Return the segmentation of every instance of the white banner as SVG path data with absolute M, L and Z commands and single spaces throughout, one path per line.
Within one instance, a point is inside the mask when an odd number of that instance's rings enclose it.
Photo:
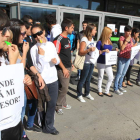
M 106 65 L 113 65 L 117 63 L 117 51 L 110 51 L 109 53 L 105 53 L 105 59 Z
M 24 76 L 24 71 L 23 64 L 21 63 L 19 64 L 9 65 L 1 67 L 0 68 L 0 121 L 4 120 L 4 119 L 8 118 L 14 114 L 23 107 L 24 103 L 24 86 L 23 82 Z
M 140 49 L 140 45 L 136 46 L 131 48 L 131 59 L 130 57 L 131 60 L 136 56 Z
M 95 64 L 99 56 L 99 51 L 96 47 L 95 51 L 91 52 L 90 53 L 91 58 L 90 61 L 94 64 Z

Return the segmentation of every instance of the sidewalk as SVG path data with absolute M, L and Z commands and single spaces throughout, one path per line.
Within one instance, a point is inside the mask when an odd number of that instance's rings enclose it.
M 96 99 L 93 101 L 86 99 L 86 103 L 79 102 L 76 98 L 76 89 L 77 83 L 73 80 L 76 78 L 72 76 L 77 74 L 72 72 L 71 82 L 69 86 L 69 91 L 67 97 L 68 104 L 72 105 L 72 110 L 64 110 L 64 115 L 55 115 L 55 126 L 60 133 L 59 135 L 55 136 L 49 134 L 37 133 L 33 132 L 31 133 L 27 133 L 28 137 L 32 140 L 133 140 L 140 137 L 140 87 L 135 85 L 135 80 L 137 75 L 138 70 L 140 65 L 135 65 L 132 70 L 131 77 L 131 81 L 134 85 L 133 87 L 127 87 L 127 92 L 120 96 L 113 93 L 113 89 L 112 86 L 110 90 L 113 96 L 112 98 L 106 97 L 108 96 L 101 97 L 97 95 L 97 74 L 98 76 L 97 70 L 94 70 L 94 80 L 91 81 L 91 90 L 90 94 Z M 106 82 L 107 78 L 105 74 L 103 85 L 104 89 Z M 114 66 L 113 68 L 114 72 L 116 68 Z

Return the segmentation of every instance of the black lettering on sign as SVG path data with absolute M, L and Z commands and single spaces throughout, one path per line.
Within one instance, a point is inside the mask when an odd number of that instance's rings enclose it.
M 13 105 L 19 102 L 20 100 L 20 95 L 19 97 L 15 97 L 14 99 L 7 100 L 4 102 L 0 102 L 0 109 L 2 109 L 6 107 L 10 107 L 8 106 Z
M 1 81 L 0 84 L 0 88 L 5 87 L 11 86 L 15 84 L 14 83 L 13 79 L 11 79 L 9 80 Z
M 15 90 L 14 89 L 10 89 L 10 91 L 6 90 L 7 97 L 8 96 L 15 94 Z
M 0 98 L 4 98 L 3 94 L 1 93 L 1 89 L 0 91 Z

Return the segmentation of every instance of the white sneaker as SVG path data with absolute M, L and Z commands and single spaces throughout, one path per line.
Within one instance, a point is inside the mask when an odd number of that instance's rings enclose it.
M 123 92 L 119 91 L 121 90 L 117 90 L 113 92 L 119 95 L 123 95 Z
M 62 106 L 62 108 L 67 109 L 71 109 L 71 106 L 67 104 L 66 106 Z
M 82 94 L 80 97 L 79 95 L 77 99 L 81 102 L 87 102 L 83 99 Z
M 94 99 L 90 94 L 85 97 L 91 100 L 95 100 Z
M 121 88 L 118 89 L 122 92 L 127 92 L 125 89 Z
M 62 109 L 58 109 L 57 111 L 56 109 L 56 113 L 59 115 L 63 115 L 63 110 Z

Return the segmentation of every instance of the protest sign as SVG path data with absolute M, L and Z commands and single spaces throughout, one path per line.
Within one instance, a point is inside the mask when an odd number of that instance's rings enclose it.
M 105 53 L 105 59 L 106 65 L 113 65 L 117 63 L 117 51 L 110 51 L 109 53 Z
M 131 48 L 131 59 L 130 57 L 131 60 L 136 56 L 140 49 L 140 45 L 136 46 Z
M 18 64 L 12 65 L 9 65 L 1 67 L 0 68 L 0 121 L 5 120 L 5 119 L 10 117 L 23 107 L 24 103 L 24 86 L 23 82 L 24 76 L 24 68 L 22 63 Z
M 95 51 L 91 52 L 90 53 L 91 58 L 90 61 L 94 64 L 95 64 L 99 56 L 99 51 L 96 47 Z

